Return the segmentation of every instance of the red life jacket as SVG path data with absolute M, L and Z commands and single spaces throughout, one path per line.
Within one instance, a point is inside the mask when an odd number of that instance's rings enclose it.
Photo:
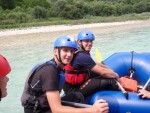
M 85 68 L 83 68 L 79 70 L 75 70 L 71 64 L 67 64 L 69 65 L 64 66 L 65 74 L 65 82 L 68 82 L 66 83 L 74 85 L 83 83 L 83 82 L 89 78 L 89 73 L 87 69 Z M 80 49 L 78 49 L 75 54 L 77 54 L 82 51 L 83 52 L 85 52 L 89 54 L 89 52 L 84 51 Z
M 79 70 L 75 70 L 71 64 L 69 64 L 64 67 L 65 71 L 65 79 L 66 77 L 65 81 L 70 84 L 74 85 L 82 83 L 89 78 L 88 71 L 86 68 L 83 68 Z

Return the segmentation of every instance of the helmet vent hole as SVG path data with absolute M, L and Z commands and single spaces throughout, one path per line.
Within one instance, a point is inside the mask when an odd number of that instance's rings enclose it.
M 86 35 L 88 35 L 87 33 Z
M 70 41 L 70 39 L 67 39 L 67 41 Z

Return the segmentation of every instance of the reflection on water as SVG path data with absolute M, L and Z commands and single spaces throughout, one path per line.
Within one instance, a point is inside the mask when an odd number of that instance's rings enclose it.
M 23 113 L 23 109 L 21 106 L 20 99 L 22 92 L 26 76 L 30 70 L 35 64 L 49 59 L 53 57 L 53 42 L 56 37 L 60 35 L 65 35 L 74 36 L 74 38 L 79 31 L 80 30 L 78 30 L 74 32 L 66 31 L 68 32 L 56 33 L 42 33 L 23 35 L 19 35 L 6 37 L 0 37 L 0 53 L 7 57 L 12 67 L 12 71 L 9 75 L 10 80 L 8 84 L 8 94 L 7 98 L 2 99 L 2 101 L 0 104 L 0 112 L 3 113 Z M 96 37 L 96 41 L 94 43 L 91 53 L 92 56 L 95 60 L 95 51 L 97 47 L 100 51 L 103 59 L 107 58 L 107 57 L 116 52 L 135 51 L 143 52 L 148 51 L 150 51 L 150 48 L 148 43 L 150 42 L 150 26 L 145 26 L 147 27 L 138 28 L 140 27 L 136 28 L 114 31 L 110 32 L 100 32 L 101 28 L 93 29 L 89 29 L 91 30 L 95 33 Z

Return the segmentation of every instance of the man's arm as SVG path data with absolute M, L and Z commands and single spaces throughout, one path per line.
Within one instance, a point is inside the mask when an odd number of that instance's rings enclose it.
M 95 103 L 92 107 L 88 108 L 76 108 L 67 106 L 63 106 L 61 103 L 61 101 L 60 96 L 58 91 L 47 91 L 46 94 L 50 107 L 53 113 L 108 113 L 109 108 L 108 105 L 105 100 L 102 100 L 102 99 L 95 102 Z
M 101 63 L 97 62 L 95 63 L 101 67 L 106 68 L 110 68 L 105 65 Z
M 98 64 L 96 64 L 92 69 L 91 67 L 91 71 L 92 71 L 104 77 L 109 78 L 114 78 L 118 80 L 119 80 L 119 75 L 116 73 L 111 69 L 107 67 L 103 67 L 103 64 L 102 66 Z
M 73 66 L 77 68 L 77 67 L 81 66 L 91 70 L 92 71 L 104 77 L 109 78 L 117 78 L 115 79 L 119 80 L 119 78 L 118 74 L 113 71 L 113 70 L 102 64 L 98 63 L 97 63 L 93 60 L 91 56 L 85 53 L 79 53 L 77 57 L 76 55 L 76 60 L 75 58 Z

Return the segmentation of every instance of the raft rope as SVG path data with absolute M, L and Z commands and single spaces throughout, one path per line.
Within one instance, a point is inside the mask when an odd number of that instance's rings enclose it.
M 134 51 L 130 52 L 132 53 L 131 62 L 131 66 L 129 70 L 130 70 L 130 77 L 131 79 L 133 75 L 135 71 L 135 69 L 133 67 L 133 57 Z

